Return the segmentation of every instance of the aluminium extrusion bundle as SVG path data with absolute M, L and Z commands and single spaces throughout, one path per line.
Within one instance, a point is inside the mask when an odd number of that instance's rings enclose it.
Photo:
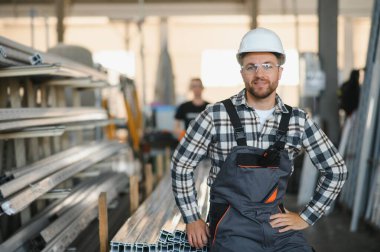
M 29 222 L 20 229 L 13 235 L 11 237 L 0 244 L 0 251 L 6 251 L 10 252 L 22 250 L 22 251 L 26 251 L 30 240 L 37 236 L 40 231 L 46 226 L 54 220 L 60 216 L 72 206 L 76 204 L 82 200 L 87 196 L 87 192 L 90 192 L 96 189 L 96 184 L 102 182 L 102 177 L 90 179 L 81 183 L 71 191 L 69 195 L 65 198 L 59 199 L 54 202 L 37 215 Z
M 40 238 L 47 244 L 42 251 L 56 251 L 54 252 L 64 251 L 75 239 L 80 233 L 83 230 L 87 227 L 89 223 L 97 217 L 98 213 L 97 203 L 99 194 L 103 191 L 107 192 L 107 204 L 112 200 L 117 197 L 118 193 L 126 187 L 128 182 L 126 175 L 118 174 L 109 179 L 105 180 L 101 185 L 97 185 L 96 189 L 83 201 L 79 205 L 75 206 L 40 232 Z
M 72 154 L 76 153 L 85 146 L 90 147 L 94 144 L 96 143 L 96 142 L 85 145 L 79 145 L 57 153 L 37 161 L 31 164 L 26 165 L 22 167 L 16 168 L 14 168 L 10 170 L 5 171 L 4 175 L 8 181 L 18 178 L 28 173 L 37 171 L 42 166 L 44 166 L 50 163 L 56 162 Z
M 358 146 L 357 137 L 358 139 L 358 129 L 360 126 L 357 121 L 359 116 L 356 111 L 356 114 L 351 126 L 350 135 L 347 142 L 347 148 L 345 153 L 344 158 L 349 175 L 347 179 L 339 197 L 339 201 L 349 208 L 352 208 L 354 199 L 353 195 L 355 194 L 356 185 L 357 171 L 359 169 L 355 169 L 354 163 L 356 158 L 358 154 L 356 153 Z
M 366 68 L 366 77 L 361 87 L 360 96 L 359 107 L 358 105 L 356 120 L 354 120 L 352 125 L 351 136 L 348 141 L 348 146 L 345 161 L 349 175 L 344 187 L 343 186 L 342 191 L 340 197 L 340 201 L 344 203 L 347 207 L 352 208 L 354 203 L 354 197 L 357 184 L 356 183 L 358 170 L 357 166 L 359 165 L 359 154 L 361 150 L 362 146 L 362 142 L 364 133 L 364 128 L 365 118 L 367 114 L 368 108 L 368 99 L 370 91 L 371 80 L 372 68 L 373 64 L 372 60 L 372 56 L 375 52 L 376 46 L 375 40 L 370 39 L 367 53 Z M 379 22 L 373 19 L 374 22 Z M 372 29 L 373 31 L 374 27 L 373 25 Z
M 179 210 L 176 205 L 171 191 L 170 174 L 166 174 L 152 193 L 129 219 L 125 223 L 111 241 L 111 252 L 135 252 L 139 251 L 164 252 L 188 252 L 192 251 L 197 252 L 208 251 L 207 247 L 200 249 L 192 248 L 187 241 L 186 233 L 184 232 L 185 226 Z M 202 218 L 205 219 L 208 211 L 208 195 L 209 191 L 207 186 L 208 162 L 202 162 L 196 171 L 196 176 L 195 187 L 198 193 L 198 202 Z
M 108 143 L 110 142 L 105 141 L 101 142 L 93 142 L 87 145 L 77 146 L 53 155 L 26 166 L 22 167 L 6 172 L 1 180 L 8 181 L 0 186 L 0 198 L 5 198 L 9 196 L 23 188 L 29 186 L 33 183 L 65 167 L 81 160 L 82 159 L 95 153 L 110 144 Z
M 32 66 L 25 65 L 9 67 L 5 68 L 0 68 L 0 77 L 21 77 L 44 76 L 53 76 L 62 78 L 74 78 L 80 80 L 84 78 L 88 78 L 91 77 L 93 82 L 101 81 L 108 85 L 106 80 L 97 78 L 93 78 L 89 73 L 78 68 L 72 65 L 67 65 L 60 63 L 56 63 L 52 64 L 43 64 Z M 52 84 L 48 81 L 46 82 L 42 81 L 41 83 L 46 83 L 47 85 Z M 73 83 L 68 82 L 72 87 Z M 51 83 L 54 85 L 55 82 Z M 59 85 L 63 85 L 62 83 Z
M 1 57 L 0 58 L 0 68 L 2 67 L 17 66 L 22 66 L 22 64 L 16 61 Z
M 94 112 L 82 115 L 73 115 L 58 117 L 50 118 L 32 119 L 28 119 L 20 121 L 9 121 L 0 123 L 0 132 L 14 131 L 15 130 L 22 129 L 30 127 L 43 126 L 47 125 L 68 124 L 87 123 L 90 121 L 101 121 L 108 120 L 108 117 L 105 111 Z
M 51 86 L 69 86 L 79 88 L 104 88 L 109 86 L 108 82 L 101 80 L 92 80 L 91 78 L 87 77 L 83 77 L 79 78 L 70 78 L 52 79 L 44 81 L 43 84 L 45 84 Z
M 120 150 L 124 147 L 122 144 L 116 143 L 109 143 L 108 145 L 94 153 L 90 156 L 64 168 L 24 189 L 18 192 L 11 196 L 1 203 L 1 207 L 2 211 L 8 215 L 13 215 L 20 212 L 28 206 L 35 200 L 42 195 L 52 189 L 60 183 L 83 170 L 100 161 L 112 155 Z
M 26 65 L 36 65 L 42 63 L 42 58 L 40 54 L 39 53 L 35 53 L 31 54 L 23 52 L 13 48 L 7 47 L 3 45 L 4 46 L 0 46 L 1 56 L 6 59 L 12 60 L 21 64 Z M 1 57 L 0 60 L 1 62 Z
M 370 40 L 374 41 L 374 52 L 369 56 L 371 64 L 369 67 L 371 70 L 368 76 L 366 75 L 367 82 L 369 83 L 369 94 L 366 98 L 368 101 L 368 108 L 365 113 L 359 115 L 364 117 L 363 124 L 364 122 L 362 141 L 362 145 L 359 158 L 357 160 L 357 165 L 358 171 L 356 191 L 350 228 L 351 231 L 357 231 L 360 216 L 363 216 L 365 204 L 364 203 L 368 198 L 367 188 L 370 181 L 369 180 L 368 176 L 371 172 L 372 166 L 369 162 L 373 153 L 374 140 L 375 140 L 374 136 L 376 132 L 376 116 L 379 102 L 380 90 L 380 14 L 380 0 L 374 1 L 374 8 L 373 19 L 372 28 Z
M 111 244 L 111 252 L 208 252 L 209 250 L 207 246 L 200 249 L 195 248 L 190 246 L 187 240 L 187 236 L 185 232 L 181 230 L 176 230 L 172 233 L 161 229 L 160 235 L 156 243 L 152 244 L 144 243 L 138 243 L 130 244 L 128 243 L 124 244 L 120 244 L 116 243 Z
M 379 167 L 377 158 L 379 153 L 377 153 L 379 142 L 378 144 L 379 107 L 380 73 L 379 75 L 380 63 L 380 0 L 375 0 L 372 16 L 372 22 L 366 63 L 364 84 L 361 87 L 360 100 L 356 118 L 352 126 L 351 135 L 348 141 L 348 147 L 345 159 L 349 175 L 341 194 L 340 201 L 353 210 L 350 229 L 352 231 L 357 231 L 359 220 L 364 214 L 367 219 L 372 219 L 375 210 L 372 214 L 370 208 L 365 214 L 365 202 L 368 202 L 367 207 L 371 208 L 372 203 L 374 209 L 378 208 L 380 202 L 376 200 L 376 190 L 374 183 L 379 183 L 378 172 Z M 376 225 L 380 226 L 380 222 L 375 221 Z
M 53 108 L 35 108 L 29 107 L 31 108 L 0 108 L 0 122 L 7 121 L 13 121 L 29 119 L 45 118 L 62 117 L 73 115 L 78 115 L 92 113 L 107 113 L 104 109 L 92 107 L 69 107 L 63 108 L 59 107 Z
M 113 172 L 106 172 L 101 175 L 82 182 L 65 198 L 58 200 L 50 205 L 44 210 L 36 216 L 26 225 L 10 238 L 0 244 L 0 251 L 16 252 L 17 251 L 40 251 L 52 247 L 67 247 L 70 242 L 89 222 L 96 218 L 97 198 L 100 192 L 107 191 L 107 201 L 110 201 L 117 196 L 117 193 L 125 189 L 128 182 L 128 177 L 124 174 Z M 84 206 L 84 211 L 79 211 L 75 209 L 77 205 L 83 203 L 82 209 Z M 65 235 L 70 235 L 71 239 L 60 239 Z M 41 234 L 44 234 L 49 239 L 45 241 Z
M 68 67 L 71 69 L 75 69 L 79 72 L 83 73 L 88 76 L 92 76 L 96 80 L 100 80 L 107 81 L 107 75 L 104 73 L 98 71 L 94 68 L 89 67 L 69 59 L 62 57 L 57 56 L 50 53 L 45 53 L 31 48 L 6 38 L 0 35 L 0 45 L 2 48 L 2 52 L 0 55 L 0 65 L 7 66 L 18 66 L 22 65 L 27 66 L 24 61 L 29 61 L 31 65 L 35 66 L 39 66 L 41 64 L 53 65 L 59 63 L 61 63 L 63 67 Z M 21 58 L 23 62 L 18 61 L 13 59 L 6 58 L 9 53 L 9 51 L 18 58 Z M 13 61 L 16 64 L 12 64 Z
M 379 158 L 380 154 L 380 129 L 379 131 L 380 123 L 380 109 L 378 109 L 377 118 L 377 130 L 375 138 L 375 144 L 371 162 L 370 161 L 371 167 L 371 174 L 369 175 L 370 183 L 369 194 L 369 198 L 367 203 L 365 215 L 365 219 L 372 223 L 378 227 L 380 227 L 380 208 L 379 210 L 380 202 L 380 162 Z
M 134 243 L 138 235 L 144 230 L 144 226 L 138 226 L 143 224 L 152 224 L 147 221 L 151 221 L 147 215 L 149 212 L 149 210 L 158 210 L 158 207 L 164 198 L 170 196 L 169 192 L 170 184 L 170 177 L 167 175 L 162 179 L 153 192 L 144 202 L 142 205 L 140 205 L 133 215 L 130 217 L 128 219 L 119 230 L 112 240 L 111 243 L 114 241 L 123 243 L 128 241 Z M 140 232 L 136 232 L 138 228 L 140 228 Z
M 368 177 L 370 187 L 368 193 L 369 195 L 365 215 L 365 219 L 372 223 L 378 227 L 380 227 L 380 208 L 379 210 L 380 202 L 380 158 L 379 160 L 380 154 L 380 109 L 378 106 L 376 115 L 375 131 L 374 137 L 373 139 L 374 143 L 372 149 L 371 157 L 369 161 L 369 165 L 370 169 Z M 380 45 L 380 38 L 379 43 Z

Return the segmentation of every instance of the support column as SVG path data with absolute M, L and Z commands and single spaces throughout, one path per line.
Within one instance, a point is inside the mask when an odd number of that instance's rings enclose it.
M 63 43 L 64 41 L 64 33 L 65 29 L 64 24 L 64 20 L 66 13 L 66 11 L 70 3 L 70 0 L 56 0 L 55 3 L 56 8 L 57 26 L 57 42 L 59 43 Z
M 347 80 L 350 76 L 351 71 L 354 67 L 354 61 L 353 40 L 353 22 L 352 17 L 345 17 L 344 20 L 344 67 L 342 75 L 343 79 L 343 80 Z
M 258 0 L 248 0 L 246 1 L 247 9 L 249 12 L 250 18 L 251 16 L 250 29 L 252 29 L 257 28 L 258 24 L 257 22 L 258 10 Z
M 338 5 L 338 0 L 318 0 L 319 31 L 319 52 L 322 68 L 326 75 L 326 87 L 321 96 L 320 102 L 319 104 L 321 120 L 321 125 L 324 130 L 331 140 L 337 146 L 339 142 L 339 132 L 340 130 L 339 125 L 338 106 L 336 92 L 338 86 L 337 83 L 338 82 L 337 77 L 338 72 L 337 65 L 337 27 Z

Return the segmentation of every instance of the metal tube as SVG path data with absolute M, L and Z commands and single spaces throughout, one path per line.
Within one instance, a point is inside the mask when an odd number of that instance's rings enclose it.
M 67 108 L 0 108 L 0 122 L 4 121 L 19 120 L 37 118 L 62 117 L 74 115 L 81 115 L 91 113 L 107 113 L 104 109 L 89 107 L 71 107 Z
M 110 177 L 107 175 L 96 178 L 87 180 L 79 184 L 70 194 L 67 198 L 55 201 L 41 212 L 34 217 L 31 222 L 24 226 L 15 234 L 4 242 L 0 244 L 0 251 L 15 251 L 24 244 L 28 242 L 31 238 L 35 237 L 39 232 L 51 222 L 54 216 L 60 216 L 72 206 L 83 200 L 87 195 L 95 189 L 97 185 L 103 183 L 105 177 L 107 179 Z
M 28 188 L 23 190 L 2 203 L 1 206 L 2 210 L 8 215 L 13 215 L 21 211 L 27 207 L 30 203 L 68 178 L 79 172 L 119 151 L 123 146 L 119 144 L 111 144 L 109 148 L 105 148 L 97 153 L 88 157 L 87 158 L 65 168 L 42 180 Z
M 378 106 L 380 83 L 380 61 L 378 60 L 374 62 L 373 71 L 371 82 L 370 97 L 368 97 L 369 103 L 369 107 L 367 113 L 367 117 L 365 121 L 365 133 L 363 136 L 363 141 L 362 148 L 360 154 L 359 167 L 359 171 L 357 179 L 357 187 L 355 193 L 355 198 L 351 223 L 350 230 L 353 231 L 357 231 L 359 219 L 363 212 L 363 203 L 365 200 L 364 193 L 366 185 L 366 179 L 368 171 L 368 161 L 370 156 L 370 152 L 373 145 L 373 140 L 375 129 L 375 118 L 376 110 Z M 379 35 L 377 45 L 377 59 L 380 59 L 380 37 Z
M 103 148 L 107 147 L 108 143 L 98 143 L 97 145 L 85 148 L 75 153 L 70 153 L 70 155 L 60 159 L 44 164 L 40 164 L 44 162 L 37 162 L 38 164 L 31 167 L 25 167 L 26 172 L 25 174 L 0 186 L 1 196 L 5 198 L 27 186 L 65 167 L 88 157 L 99 151 Z
M 21 51 L 19 51 L 15 49 L 4 46 L 2 47 L 5 54 L 3 57 L 8 59 L 13 60 L 19 63 L 24 65 L 28 65 L 32 64 L 31 58 L 34 56 Z
M 98 184 L 95 190 L 89 193 L 86 198 L 76 204 L 71 208 L 63 214 L 56 220 L 43 230 L 40 233 L 41 236 L 46 243 L 50 242 L 79 216 L 84 211 L 89 208 L 96 208 L 97 204 L 97 199 L 101 191 L 107 191 L 107 201 L 116 197 L 118 189 L 120 188 L 120 186 L 116 187 L 116 185 L 122 183 L 123 186 L 126 186 L 127 178 L 122 176 L 115 176 L 111 178 L 110 177 L 101 184 Z M 122 181 L 119 180 L 123 177 Z
M 83 146 L 76 146 L 64 151 L 54 154 L 29 165 L 11 170 L 6 172 L 6 176 L 12 176 L 13 178 L 17 178 L 35 170 L 38 170 L 40 166 L 42 166 L 52 162 L 55 162 L 73 153 L 75 153 L 85 146 L 86 145 L 81 145 Z
M 63 134 L 65 130 L 65 126 L 48 126 L 44 127 L 38 127 L 26 129 L 22 130 L 18 132 L 2 133 L 0 133 L 0 140 L 9 139 L 31 138 L 41 137 L 52 136 L 59 136 Z
M 22 64 L 16 61 L 10 59 L 4 58 L 4 57 L 0 55 L 0 66 L 4 67 L 17 66 L 21 66 Z
M 89 67 L 68 59 L 39 51 L 26 46 L 11 40 L 4 37 L 0 36 L 0 46 L 11 48 L 24 53 L 28 54 L 32 56 L 37 54 L 41 56 L 42 60 L 41 62 L 45 64 L 55 64 L 60 63 L 63 67 L 75 69 L 80 72 L 85 74 L 87 76 L 92 76 L 93 79 L 107 81 L 107 74 L 100 72 L 93 68 Z
M 32 127 L 48 125 L 57 125 L 75 123 L 73 124 L 84 123 L 91 121 L 107 120 L 107 113 L 88 113 L 84 115 L 75 115 L 58 118 L 50 118 L 32 119 L 17 121 L 6 122 L 0 123 L 0 131 L 13 131 L 25 128 Z
M 134 251 L 140 248 L 142 244 L 147 244 L 148 247 L 157 247 L 158 251 L 165 249 L 181 247 L 190 249 L 184 231 L 184 225 L 179 210 L 176 206 L 171 191 L 170 174 L 167 173 L 160 182 L 153 192 L 136 211 L 124 224 L 112 240 L 111 243 L 124 244 L 128 249 L 123 251 Z M 207 214 L 208 204 L 208 188 L 206 183 L 209 164 L 208 162 L 201 162 L 197 168 L 196 173 L 196 181 L 195 185 L 198 193 L 198 203 L 200 208 L 201 214 L 204 219 Z M 170 230 L 169 232 L 166 228 Z
M 121 188 L 126 186 L 128 180 L 122 176 L 118 175 L 111 180 L 108 180 L 101 186 L 95 191 L 94 191 L 90 197 L 94 199 L 87 207 L 84 211 L 79 212 L 78 217 L 73 221 L 69 223 L 67 227 L 55 233 L 58 234 L 46 246 L 43 251 L 51 251 L 52 249 L 55 251 L 65 251 L 65 249 L 93 219 L 95 219 L 97 215 L 97 198 L 100 192 L 106 190 L 108 193 L 107 198 L 107 202 L 109 202 L 116 197 Z M 66 217 L 62 216 L 58 221 L 62 220 L 64 222 L 66 221 Z

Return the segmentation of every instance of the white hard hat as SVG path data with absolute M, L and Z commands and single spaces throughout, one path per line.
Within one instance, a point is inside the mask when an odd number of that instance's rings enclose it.
M 268 29 L 262 28 L 258 28 L 251 30 L 244 35 L 241 41 L 240 46 L 238 52 L 236 56 L 240 65 L 241 63 L 241 57 L 240 57 L 242 53 L 253 52 L 271 52 L 276 53 L 280 55 L 279 64 L 281 65 L 285 63 L 285 55 L 283 47 L 280 39 L 278 35 L 272 31 Z

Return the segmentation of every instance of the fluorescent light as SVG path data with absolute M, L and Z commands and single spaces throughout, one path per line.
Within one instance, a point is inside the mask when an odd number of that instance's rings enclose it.
M 299 85 L 300 80 L 299 79 L 299 55 L 297 50 L 295 49 L 288 49 L 290 50 L 285 50 L 286 57 L 286 61 L 282 68 L 284 68 L 280 82 L 281 85 L 284 85 L 295 86 Z
M 109 81 L 111 84 L 115 84 L 119 83 L 118 78 L 120 74 L 124 74 L 130 78 L 134 79 L 136 70 L 135 55 L 133 52 L 122 50 L 115 50 L 111 51 L 102 51 L 94 53 L 93 56 L 94 61 L 100 64 L 109 70 Z
M 207 87 L 231 87 L 240 85 L 243 83 L 242 78 L 240 74 L 240 67 L 236 59 L 236 50 L 225 50 L 207 49 L 202 52 L 201 73 L 202 80 L 206 88 Z

